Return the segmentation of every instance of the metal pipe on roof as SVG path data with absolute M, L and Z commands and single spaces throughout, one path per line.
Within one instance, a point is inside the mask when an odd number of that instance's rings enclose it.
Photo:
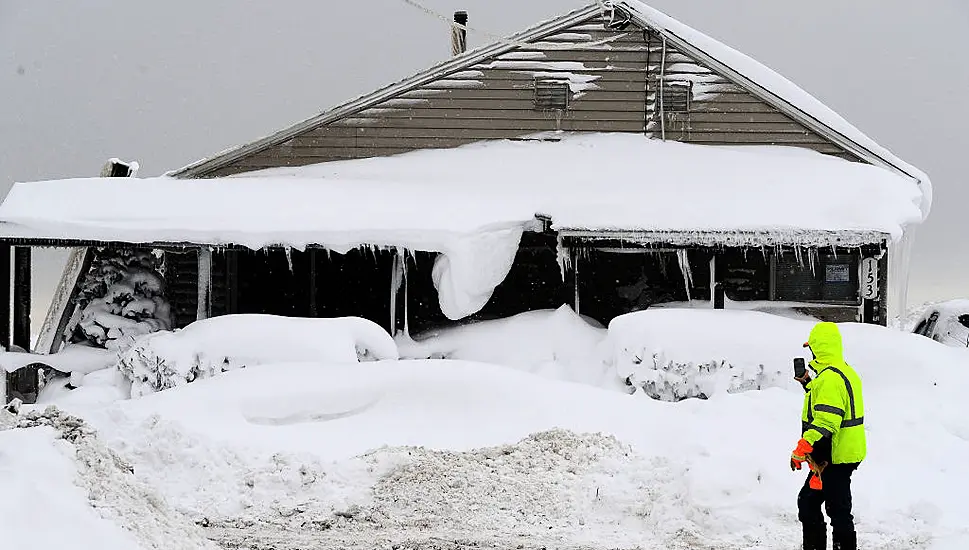
M 468 13 L 465 11 L 456 11 L 454 14 L 454 24 L 452 24 L 451 42 L 452 50 L 452 56 L 457 56 L 466 52 L 467 48 L 467 33 Z

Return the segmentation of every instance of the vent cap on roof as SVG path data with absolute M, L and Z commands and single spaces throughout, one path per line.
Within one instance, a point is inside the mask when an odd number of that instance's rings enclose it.
M 452 26 L 452 56 L 460 55 L 466 52 L 467 46 L 467 37 L 466 28 L 468 21 L 468 13 L 465 11 L 455 11 L 453 17 L 454 23 Z

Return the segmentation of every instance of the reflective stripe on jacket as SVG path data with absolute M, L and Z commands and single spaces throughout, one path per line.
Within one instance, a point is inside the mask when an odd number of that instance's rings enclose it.
M 814 446 L 823 438 L 828 438 L 831 446 L 831 459 L 834 464 L 862 462 L 866 455 L 866 441 L 864 425 L 864 405 L 861 380 L 855 370 L 844 362 L 842 338 L 837 326 L 832 323 L 819 323 L 812 329 L 808 343 L 815 357 L 810 364 L 818 375 L 807 384 L 807 391 L 802 412 L 802 437 Z

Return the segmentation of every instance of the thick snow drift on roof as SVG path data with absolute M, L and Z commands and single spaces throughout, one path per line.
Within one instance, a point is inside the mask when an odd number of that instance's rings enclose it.
M 638 0 L 619 0 L 613 5 L 627 9 L 640 23 L 659 31 L 664 31 L 684 40 L 801 111 L 890 164 L 918 180 L 923 195 L 920 205 L 924 217 L 928 215 L 931 207 L 933 191 L 931 181 L 925 173 L 897 157 L 810 94 L 780 74 L 759 62 L 705 34 L 690 27 Z
M 2 231 L 9 235 L 130 241 L 184 241 L 213 244 L 234 243 L 252 246 L 318 243 L 337 249 L 365 243 L 441 251 L 457 237 L 522 225 L 536 214 L 550 215 L 556 228 L 670 231 L 756 231 L 779 235 L 775 241 L 806 245 L 802 232 L 844 230 L 883 232 L 900 238 L 905 225 L 921 222 L 921 193 L 912 180 L 881 168 L 822 155 L 806 149 L 783 147 L 716 147 L 657 141 L 633 134 L 560 134 L 561 141 L 487 141 L 454 149 L 418 151 L 397 156 L 325 163 L 306 167 L 273 169 L 212 180 L 93 178 L 16 184 L 0 207 L 0 221 L 9 223 Z

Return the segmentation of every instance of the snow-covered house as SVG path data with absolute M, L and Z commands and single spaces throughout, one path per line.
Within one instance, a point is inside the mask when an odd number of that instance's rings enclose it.
M 157 178 L 94 178 L 17 184 L 0 207 L 0 238 L 16 248 L 17 331 L 24 332 L 23 291 L 31 246 L 118 247 L 137 245 L 161 252 L 176 327 L 210 315 L 249 311 L 304 316 L 360 315 L 395 331 L 406 326 L 413 332 L 451 322 L 568 305 L 604 323 L 624 312 L 670 302 L 709 302 L 709 307 L 798 307 L 828 319 L 885 323 L 889 308 L 902 305 L 912 229 L 929 213 L 931 185 L 925 174 L 893 155 L 797 86 L 761 64 L 635 0 L 594 3 L 487 46 L 457 55 L 437 66 L 250 143 L 223 152 Z M 77 254 L 45 334 L 69 325 L 78 280 L 88 268 L 85 254 Z M 143 212 L 127 207 L 138 194 L 156 207 Z M 0 275 L 2 268 L 11 255 L 0 251 Z

